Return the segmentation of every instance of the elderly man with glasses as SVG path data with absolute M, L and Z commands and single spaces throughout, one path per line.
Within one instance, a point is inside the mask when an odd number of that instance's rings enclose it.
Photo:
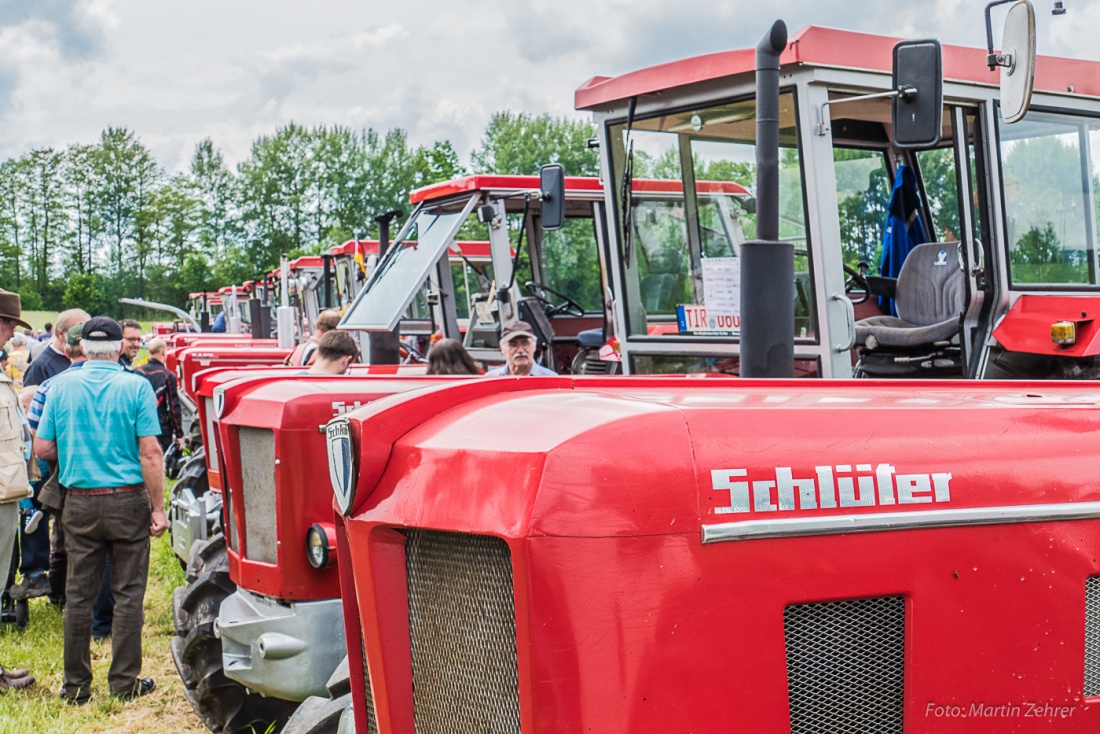
M 535 362 L 535 354 L 537 346 L 536 338 L 532 326 L 524 321 L 515 321 L 502 329 L 499 347 L 506 360 L 504 365 L 489 370 L 485 376 L 553 376 L 557 373 Z

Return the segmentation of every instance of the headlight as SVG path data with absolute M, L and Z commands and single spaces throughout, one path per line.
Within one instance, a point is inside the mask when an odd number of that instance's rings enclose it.
M 317 569 L 321 569 L 327 567 L 335 557 L 334 552 L 334 533 L 331 527 L 327 528 L 321 524 L 313 524 L 307 533 L 306 543 L 307 557 L 310 565 Z
M 355 466 L 350 435 L 350 426 L 346 418 L 338 417 L 329 422 L 326 427 L 327 456 L 330 473 L 330 479 L 337 505 L 342 515 L 346 515 L 352 506 L 355 490 Z

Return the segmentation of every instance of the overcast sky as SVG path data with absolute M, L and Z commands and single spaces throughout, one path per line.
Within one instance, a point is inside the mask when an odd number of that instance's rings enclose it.
M 247 157 L 251 140 L 288 122 L 405 129 L 416 145 L 450 138 L 466 164 L 492 112 L 503 110 L 572 115 L 573 89 L 592 76 L 617 74 L 677 58 L 754 45 L 772 20 L 781 16 L 792 31 L 812 23 L 905 37 L 937 37 L 947 43 L 984 46 L 983 2 L 979 0 L 854 1 L 798 0 L 771 3 L 743 0 L 406 0 L 402 2 L 334 0 L 0 0 L 0 159 L 20 155 L 34 147 L 94 143 L 106 125 L 132 128 L 170 172 L 184 169 L 197 141 L 210 136 L 233 164 Z M 1094 33 L 1100 26 L 1099 0 L 1065 0 L 1067 16 L 1051 18 L 1052 0 L 1036 0 L 1039 53 L 1100 59 Z

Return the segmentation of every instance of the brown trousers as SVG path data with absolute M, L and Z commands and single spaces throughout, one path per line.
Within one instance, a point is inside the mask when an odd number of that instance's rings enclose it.
M 147 491 L 140 490 L 116 494 L 90 496 L 68 495 L 61 518 L 68 561 L 64 623 L 64 684 L 70 696 L 90 691 L 92 676 L 90 646 L 93 606 L 100 591 L 106 556 L 110 555 L 112 563 L 112 591 L 115 601 L 112 635 L 112 660 L 108 675 L 108 683 L 112 693 L 128 693 L 134 688 L 141 670 L 142 653 L 143 601 L 147 583 L 149 562 L 151 509 Z

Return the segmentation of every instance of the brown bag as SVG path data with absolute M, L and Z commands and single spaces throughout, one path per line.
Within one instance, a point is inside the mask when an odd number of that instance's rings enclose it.
M 63 509 L 65 498 L 65 489 L 59 482 L 59 466 L 54 462 L 48 462 L 50 469 L 48 476 L 39 490 L 38 501 L 45 509 L 51 512 L 60 514 Z

